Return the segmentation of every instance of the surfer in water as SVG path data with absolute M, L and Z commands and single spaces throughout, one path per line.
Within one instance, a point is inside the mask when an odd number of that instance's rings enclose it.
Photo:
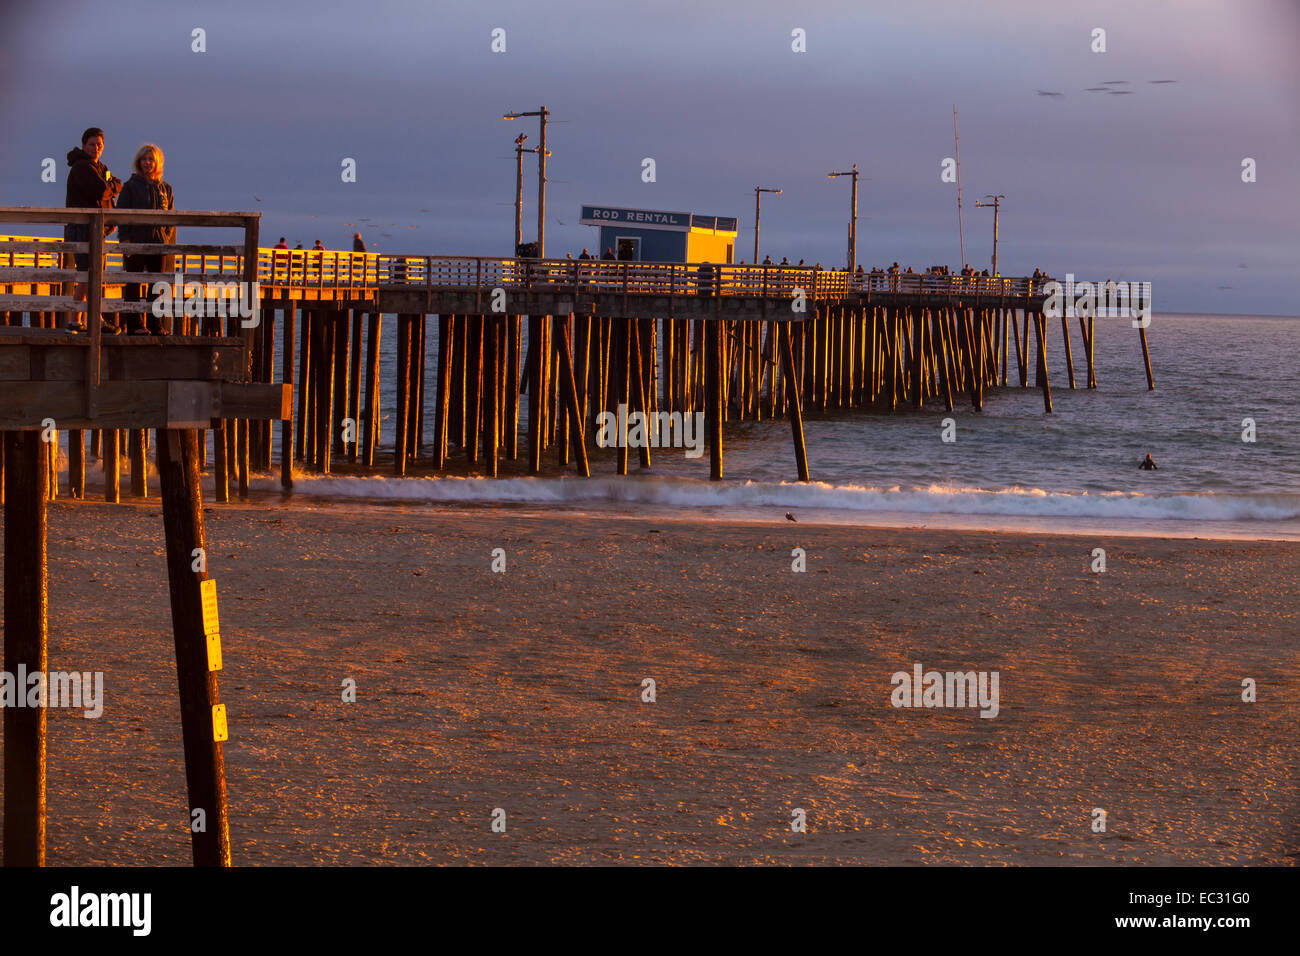
M 1154 461 L 1150 453 L 1147 453 L 1146 457 L 1139 466 L 1139 470 L 1158 470 L 1157 466 Z

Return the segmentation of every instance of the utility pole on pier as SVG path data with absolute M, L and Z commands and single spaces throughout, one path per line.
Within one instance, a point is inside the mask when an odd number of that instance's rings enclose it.
M 546 148 L 546 129 L 549 112 L 543 105 L 538 111 L 514 112 L 504 114 L 504 120 L 513 120 L 520 117 L 537 116 L 540 120 L 540 142 L 536 149 L 539 159 L 538 225 L 537 230 L 538 258 L 545 258 L 545 241 L 544 236 L 545 220 L 546 159 L 549 154 Z
M 777 188 L 755 187 L 756 199 L 755 229 L 754 250 L 754 257 L 753 261 L 756 266 L 759 262 L 759 235 L 761 207 L 761 193 L 765 193 L 782 194 L 782 189 Z
M 998 229 L 1000 202 L 1001 198 L 1006 198 L 1004 194 L 986 196 L 993 202 L 982 202 L 977 200 L 975 204 L 977 208 L 993 207 L 995 211 L 994 218 L 993 243 L 992 268 L 991 275 L 996 276 L 998 272 L 997 263 Z
M 847 266 L 850 273 L 854 271 L 856 265 L 857 237 L 856 229 L 857 221 L 857 192 L 859 172 L 856 162 L 850 171 L 828 173 L 828 178 L 833 178 L 841 176 L 851 176 L 851 212 L 848 242 Z
M 523 153 L 526 151 L 522 144 L 527 140 L 527 134 L 521 134 L 515 138 L 515 142 L 517 163 L 516 176 L 515 219 L 515 232 L 512 256 L 518 255 L 518 249 L 522 242 L 522 215 L 523 193 Z

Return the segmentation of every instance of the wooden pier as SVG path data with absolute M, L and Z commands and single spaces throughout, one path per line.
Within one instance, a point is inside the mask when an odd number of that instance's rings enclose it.
M 1046 279 L 842 271 L 778 266 L 396 255 L 176 244 L 174 271 L 141 278 L 169 282 L 176 274 L 212 301 L 232 302 L 231 283 L 255 284 L 259 322 L 234 329 L 248 358 L 240 395 L 257 385 L 287 388 L 293 396 L 281 429 L 277 463 L 270 422 L 232 413 L 234 397 L 205 392 L 211 427 L 215 500 L 228 501 L 231 483 L 246 495 L 250 473 L 278 470 L 283 488 L 292 488 L 294 471 L 384 473 L 538 474 L 570 468 L 585 476 L 611 458 L 617 474 L 629 472 L 628 448 L 598 449 L 594 426 L 601 412 L 675 416 L 703 413 L 713 479 L 724 477 L 723 424 L 781 416 L 790 418 L 797 478 L 812 477 L 802 419 L 865 409 L 892 412 L 938 404 L 981 409 L 987 388 L 1034 386 L 1053 410 L 1046 355 L 1053 331 L 1044 312 Z M 71 243 L 29 239 L 0 242 L 0 323 L 57 332 L 72 300 L 51 292 L 74 275 L 65 266 Z M 130 459 L 133 496 L 144 494 L 145 438 L 105 444 L 99 430 L 91 443 L 105 470 L 106 498 L 119 500 L 119 460 Z M 140 306 L 114 297 L 125 277 L 114 269 L 125 246 L 105 243 L 107 268 L 88 277 L 104 312 Z M 1093 319 L 1077 319 L 1086 388 L 1096 388 Z M 74 428 L 69 449 L 71 495 L 84 495 L 85 437 Z M 187 367 L 209 348 L 221 362 L 220 344 L 194 341 L 184 358 L 184 336 L 169 339 L 168 361 Z M 5 223 L 54 222 L 65 210 L 0 209 Z M 26 406 L 5 402 L 26 423 L 41 409 L 64 426 L 45 398 L 29 391 Z M 133 361 L 135 341 L 105 338 L 109 365 Z M 1076 388 L 1071 322 L 1060 320 L 1069 387 Z M 221 318 L 174 318 L 180 331 L 220 332 Z M 248 213 L 184 213 L 173 219 L 194 226 Z M 86 339 L 63 335 L 58 341 L 68 357 L 87 351 Z M 385 415 L 394 424 L 395 440 L 380 448 L 380 424 Z M 382 408 L 380 377 L 391 384 L 395 408 Z M 380 358 L 385 336 L 396 336 L 391 363 Z M 135 395 L 110 382 L 103 400 Z M 637 449 L 640 467 L 651 467 L 651 448 Z M 157 386 L 149 386 L 152 407 L 164 400 Z M 10 375 L 0 363 L 0 399 Z M 130 215 L 111 210 L 110 221 L 130 221 Z M 1152 388 L 1144 328 L 1139 332 Z M 174 389 L 165 400 L 184 401 Z

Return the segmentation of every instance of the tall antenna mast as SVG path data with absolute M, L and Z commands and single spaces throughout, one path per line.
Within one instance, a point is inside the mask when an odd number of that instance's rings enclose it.
M 959 239 L 961 251 L 962 269 L 966 269 L 966 263 L 964 251 L 964 235 L 962 223 L 962 198 L 960 178 L 960 158 L 957 108 L 954 103 L 953 109 L 954 117 L 954 131 L 956 159 L 957 193 L 957 203 L 959 226 Z

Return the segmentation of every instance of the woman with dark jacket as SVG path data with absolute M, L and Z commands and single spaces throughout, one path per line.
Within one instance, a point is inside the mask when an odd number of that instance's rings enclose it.
M 117 202 L 118 209 L 169 210 L 174 208 L 172 187 L 163 180 L 164 156 L 158 145 L 146 143 L 137 151 L 132 164 L 134 172 L 122 190 Z M 175 225 L 122 224 L 119 229 L 119 243 L 176 243 Z M 163 254 L 123 254 L 124 271 L 161 273 L 165 271 Z M 154 316 L 151 310 L 143 314 L 128 313 L 129 331 L 135 334 L 167 335 L 163 318 Z M 125 286 L 123 296 L 125 301 L 142 301 L 141 285 L 133 283 Z M 150 284 L 145 284 L 143 300 L 152 303 L 155 297 L 149 292 Z
M 83 132 L 81 147 L 70 150 L 67 155 L 67 162 L 70 168 L 66 188 L 65 208 L 113 208 L 115 199 L 123 186 L 99 160 L 104 148 L 104 132 L 93 126 Z M 89 242 L 89 224 L 71 223 L 64 227 L 64 240 L 71 242 Z M 74 254 L 75 269 L 88 272 L 89 252 Z M 87 298 L 87 282 L 78 282 L 73 297 L 81 302 Z M 68 327 L 72 332 L 85 328 L 74 314 Z M 114 334 L 118 328 L 106 322 L 106 330 Z M 112 233 L 113 227 L 106 224 L 105 235 Z

